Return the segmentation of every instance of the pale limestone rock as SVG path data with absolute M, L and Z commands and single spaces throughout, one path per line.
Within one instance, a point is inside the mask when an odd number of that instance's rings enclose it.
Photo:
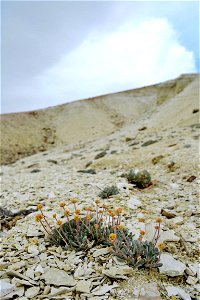
M 199 264 L 197 263 L 189 263 L 186 269 L 186 273 L 191 276 L 194 276 L 198 273 L 199 269 Z
M 98 248 L 95 252 L 94 250 L 93 257 L 95 258 L 102 255 L 108 254 L 109 252 L 108 248 L 103 248 L 99 249 Z
M 195 285 L 198 281 L 198 278 L 191 276 L 189 276 L 186 281 L 187 283 L 191 285 Z
M 103 286 L 99 286 L 92 291 L 92 294 L 96 296 L 100 296 L 105 294 L 115 288 L 118 287 L 118 284 L 114 283 L 113 285 L 104 284 Z
M 167 231 L 163 231 L 161 235 L 160 240 L 164 242 L 172 241 L 177 242 L 181 239 L 177 236 L 176 235 L 174 230 L 169 230 Z
M 9 269 L 13 270 L 17 270 L 20 269 L 26 265 L 26 262 L 22 260 L 19 262 L 17 262 L 9 266 Z
M 30 299 L 31 299 L 38 295 L 39 291 L 40 291 L 40 287 L 32 287 L 28 289 L 27 289 L 25 293 L 25 296 Z
M 183 263 L 175 259 L 170 255 L 166 253 L 162 253 L 161 256 L 160 261 L 163 265 L 160 267 L 159 268 L 160 273 L 163 274 L 173 277 L 175 276 L 179 276 L 183 275 L 186 268 L 186 265 Z
M 40 254 L 39 253 L 38 247 L 35 245 L 32 245 L 28 246 L 28 253 L 36 255 Z
M 67 274 L 64 270 L 60 270 L 55 268 L 50 268 L 44 271 L 46 272 L 40 277 L 43 278 L 46 282 L 47 284 L 51 284 L 57 286 L 72 286 L 76 285 L 76 280 L 74 280 L 73 276 Z
M 44 272 L 44 270 L 42 266 L 40 265 L 39 265 L 36 267 L 34 272 L 36 273 L 43 274 Z
M 90 293 L 91 285 L 91 281 L 89 280 L 85 281 L 87 280 L 82 280 L 78 281 L 78 282 L 76 286 L 76 291 L 84 293 Z
M 0 283 L 0 297 L 2 297 L 12 292 L 16 289 L 16 286 L 12 284 L 11 284 L 5 280 L 2 280 L 1 278 Z
M 129 197 L 131 198 L 126 202 L 126 205 L 131 209 L 138 209 L 136 208 L 141 207 L 142 204 L 141 201 L 134 196 Z
M 156 300 L 160 300 L 161 298 L 160 294 L 158 290 L 157 284 L 155 282 L 152 282 L 144 284 L 143 285 L 139 293 L 139 296 L 144 297 L 144 299 L 148 300 L 149 298 L 149 300 L 153 299 Z
M 191 298 L 189 294 L 187 293 L 181 288 L 177 286 L 167 286 L 166 288 L 168 296 L 170 297 L 173 296 L 179 296 L 181 299 L 186 300 L 191 300 Z

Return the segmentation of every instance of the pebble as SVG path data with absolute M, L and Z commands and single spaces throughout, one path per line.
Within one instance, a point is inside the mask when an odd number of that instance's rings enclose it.
M 183 263 L 175 259 L 170 255 L 166 253 L 162 253 L 160 259 L 160 263 L 164 264 L 160 267 L 159 268 L 160 273 L 163 274 L 173 277 L 175 276 L 179 276 L 183 275 L 186 268 L 186 265 Z
M 181 299 L 186 300 L 191 300 L 191 298 L 189 294 L 185 292 L 182 288 L 175 286 L 167 286 L 166 289 L 167 293 L 169 297 L 174 296 L 179 296 Z
M 196 278 L 192 276 L 188 276 L 187 280 L 186 281 L 187 283 L 191 285 L 195 285 L 198 281 L 198 278 Z

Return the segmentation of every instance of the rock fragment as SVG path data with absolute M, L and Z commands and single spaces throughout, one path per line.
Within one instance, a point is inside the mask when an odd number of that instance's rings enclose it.
M 186 300 L 191 300 L 191 298 L 189 294 L 185 292 L 182 288 L 175 286 L 167 286 L 166 289 L 169 297 L 174 296 L 179 296 L 181 299 Z
M 70 287 L 76 285 L 76 281 L 73 277 L 73 276 L 67 274 L 65 271 L 54 268 L 49 268 L 49 269 L 45 271 L 45 273 L 40 277 L 45 280 L 46 284 L 51 284 L 57 286 L 66 286 Z
M 160 267 L 159 268 L 160 273 L 163 274 L 173 277 L 175 276 L 179 276 L 183 275 L 186 268 L 186 265 L 183 263 L 175 259 L 170 255 L 166 253 L 162 253 L 161 256 L 160 261 L 163 265 Z

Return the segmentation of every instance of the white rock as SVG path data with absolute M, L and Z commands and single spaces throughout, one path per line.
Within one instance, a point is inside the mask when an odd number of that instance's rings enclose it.
M 176 242 L 180 240 L 180 239 L 179 237 L 175 235 L 175 231 L 173 230 L 169 230 L 167 231 L 163 231 L 160 238 L 163 242 L 173 241 Z
M 191 300 L 191 299 L 190 295 L 185 292 L 182 288 L 174 286 L 167 286 L 166 289 L 169 297 L 172 296 L 179 296 L 181 299 L 186 300 Z
M 25 274 L 26 276 L 32 279 L 34 279 L 34 267 L 27 269 L 26 273 Z
M 36 237 L 44 235 L 44 233 L 41 233 L 43 232 L 36 229 L 36 226 L 32 225 L 29 225 L 27 232 L 27 237 Z
M 199 272 L 199 267 L 200 267 L 198 263 L 189 263 L 187 269 L 186 267 L 186 272 L 188 275 L 195 276 L 198 272 L 199 274 L 198 270 Z
M 191 285 L 195 285 L 198 281 L 198 278 L 192 277 L 194 276 L 189 276 L 186 281 L 187 283 Z
M 81 266 L 77 266 L 79 267 L 75 270 L 74 274 L 74 278 L 76 279 L 78 279 L 83 276 L 84 276 L 85 272 L 83 266 L 79 265 Z
M 126 202 L 128 203 L 126 203 L 129 208 L 132 209 L 138 209 L 136 208 L 141 207 L 142 204 L 141 201 L 134 196 L 130 196 L 132 197 Z
M 102 255 L 108 254 L 109 252 L 108 248 L 103 248 L 99 249 L 95 251 L 94 250 L 93 257 L 95 258 Z
M 118 284 L 114 283 L 113 285 L 109 285 L 105 284 L 102 286 L 98 287 L 92 291 L 92 294 L 96 296 L 100 296 L 105 294 L 115 288 L 118 287 Z
M 91 281 L 89 280 L 85 281 L 87 280 L 82 280 L 78 281 L 78 282 L 76 286 L 76 291 L 84 293 L 90 293 L 91 285 Z
M 40 291 L 40 287 L 32 287 L 28 289 L 27 290 L 25 293 L 25 295 L 26 297 L 31 299 L 38 295 L 39 291 Z
M 170 183 L 170 187 L 173 189 L 178 189 L 179 187 L 179 185 L 175 183 Z
M 170 255 L 166 253 L 163 253 L 161 254 L 160 263 L 164 264 L 160 267 L 159 266 L 159 270 L 161 274 L 164 274 L 172 277 L 177 276 L 183 275 L 186 268 L 186 265 L 183 263 L 175 259 Z
M 44 270 L 42 266 L 40 265 L 38 265 L 35 270 L 35 273 L 39 273 L 43 274 L 44 272 Z
M 149 299 L 160 300 L 161 298 L 160 294 L 158 290 L 157 285 L 155 282 L 151 282 L 149 283 L 143 284 L 143 285 L 140 291 L 139 296 L 145 297 L 143 298 L 145 299 Z
M 2 297 L 12 292 L 16 289 L 16 286 L 12 284 L 11 284 L 8 282 L 4 280 L 0 280 L 0 297 Z
M 40 277 L 43 278 L 46 282 L 48 284 L 52 284 L 56 286 L 72 286 L 76 285 L 76 280 L 74 280 L 73 276 L 67 274 L 64 270 L 60 270 L 55 268 L 50 268 L 44 271 L 46 272 Z
M 0 299 L 2 300 L 7 299 L 5 300 L 9 299 L 13 299 L 16 294 L 17 296 L 22 297 L 24 294 L 24 287 L 21 287 L 17 288 L 12 292 L 6 295 L 5 298 Z
M 26 262 L 22 260 L 21 261 L 13 264 L 9 266 L 9 269 L 16 270 L 20 269 L 26 265 Z
M 35 245 L 30 245 L 28 248 L 28 253 L 35 254 L 33 255 L 38 255 L 39 253 L 38 247 Z

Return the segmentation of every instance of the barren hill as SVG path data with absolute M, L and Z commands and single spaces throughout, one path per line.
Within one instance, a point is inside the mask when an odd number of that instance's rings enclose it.
M 199 91 L 199 76 L 196 74 L 183 75 L 176 79 L 159 84 L 112 94 L 105 95 L 97 97 L 65 104 L 41 110 L 21 113 L 7 114 L 1 116 L 1 164 L 8 164 L 14 162 L 20 158 L 61 145 L 65 145 L 71 148 L 77 148 L 82 143 L 104 137 L 129 124 L 135 124 L 140 121 L 144 116 L 151 117 L 151 121 L 148 127 L 167 126 L 172 126 L 177 123 L 186 123 L 188 124 L 197 123 L 197 114 L 192 114 L 193 109 L 198 109 Z

